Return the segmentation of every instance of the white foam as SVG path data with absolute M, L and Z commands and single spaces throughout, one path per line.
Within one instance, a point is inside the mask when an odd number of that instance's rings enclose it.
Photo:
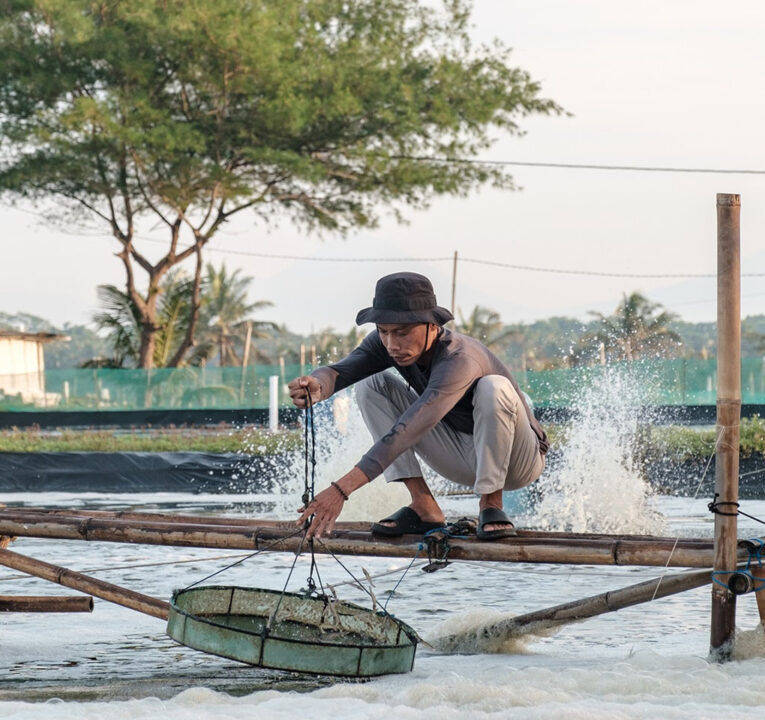
M 316 458 L 315 477 L 315 493 L 319 492 L 350 471 L 372 445 L 372 440 L 355 402 L 350 402 L 343 410 L 342 422 L 336 427 L 328 413 L 318 411 L 323 404 L 317 405 L 315 425 Z M 411 501 L 408 491 L 401 483 L 388 483 L 381 477 L 354 492 L 345 504 L 339 521 L 376 521 Z M 300 499 L 305 488 L 305 456 L 302 450 L 291 455 L 287 472 L 280 478 L 280 500 L 276 511 L 287 518 L 294 517 L 296 509 L 302 504 Z M 311 467 L 309 463 L 309 479 Z

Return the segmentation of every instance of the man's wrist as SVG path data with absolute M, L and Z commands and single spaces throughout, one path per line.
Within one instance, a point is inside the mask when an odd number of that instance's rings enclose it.
M 358 467 L 354 467 L 352 470 L 342 477 L 336 482 L 338 489 L 342 491 L 346 496 L 350 496 L 353 492 L 369 482 L 368 476 L 362 471 Z

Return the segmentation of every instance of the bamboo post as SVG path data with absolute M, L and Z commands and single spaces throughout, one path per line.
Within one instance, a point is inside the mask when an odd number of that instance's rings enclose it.
M 279 394 L 279 375 L 271 375 L 269 378 L 269 431 L 275 433 L 278 429 L 278 410 L 279 402 L 278 398 Z
M 757 603 L 758 611 L 761 625 L 765 626 L 765 588 L 755 591 L 755 595 Z M 761 583 L 765 583 L 765 567 L 754 566 L 750 568 L 751 574 Z
M 714 572 L 731 572 L 736 567 L 739 445 L 739 428 L 741 401 L 740 345 L 741 341 L 740 297 L 740 196 L 736 194 L 717 194 L 717 328 L 718 350 L 717 385 L 717 429 L 715 490 L 719 511 L 715 516 L 714 549 Z M 735 595 L 722 584 L 712 583 L 711 639 L 711 656 L 721 662 L 730 658 L 735 630 Z
M 24 612 L 47 613 L 74 612 L 93 612 L 93 598 L 89 596 L 10 596 L 0 595 L 0 612 Z
M 501 641 L 537 631 L 592 617 L 650 601 L 702 586 L 711 581 L 711 571 L 707 569 L 691 572 L 668 575 L 593 596 L 488 624 L 481 628 L 468 630 L 436 638 L 430 641 L 435 648 L 444 652 L 480 652 L 481 640 Z
M 244 393 L 246 381 L 246 372 L 249 361 L 250 350 L 252 335 L 252 321 L 247 321 L 246 337 L 244 346 L 241 373 L 239 397 L 240 403 L 243 403 L 244 399 Z
M 7 550 L 0 550 L 0 564 L 26 573 L 100 598 L 119 605 L 162 619 L 167 619 L 169 611 L 169 603 L 68 569 L 38 560 Z

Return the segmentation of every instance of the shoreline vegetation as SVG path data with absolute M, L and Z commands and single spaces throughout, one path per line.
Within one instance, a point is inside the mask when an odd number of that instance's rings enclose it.
M 63 429 L 52 431 L 43 431 L 38 428 L 16 428 L 0 431 L 0 452 L 183 452 L 238 453 L 254 455 L 272 455 L 297 450 L 302 446 L 302 434 L 300 430 L 286 429 L 276 433 L 260 428 L 235 429 L 228 426 L 197 428 L 159 428 L 145 427 L 128 430 L 86 429 Z M 647 463 L 661 459 L 679 462 L 709 457 L 714 451 L 716 439 L 715 427 L 701 428 L 643 425 L 634 438 L 634 448 L 637 456 Z M 765 418 L 755 417 L 741 420 L 740 435 L 741 456 L 765 455 Z M 547 428 L 554 449 L 565 446 L 567 426 L 553 425 Z

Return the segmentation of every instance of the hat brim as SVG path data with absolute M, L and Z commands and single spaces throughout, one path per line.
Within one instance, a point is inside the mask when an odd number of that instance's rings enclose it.
M 452 313 L 445 308 L 437 306 L 433 308 L 420 310 L 391 310 L 368 307 L 358 312 L 355 324 L 360 325 L 367 323 L 402 324 L 432 323 L 441 326 L 454 319 Z

